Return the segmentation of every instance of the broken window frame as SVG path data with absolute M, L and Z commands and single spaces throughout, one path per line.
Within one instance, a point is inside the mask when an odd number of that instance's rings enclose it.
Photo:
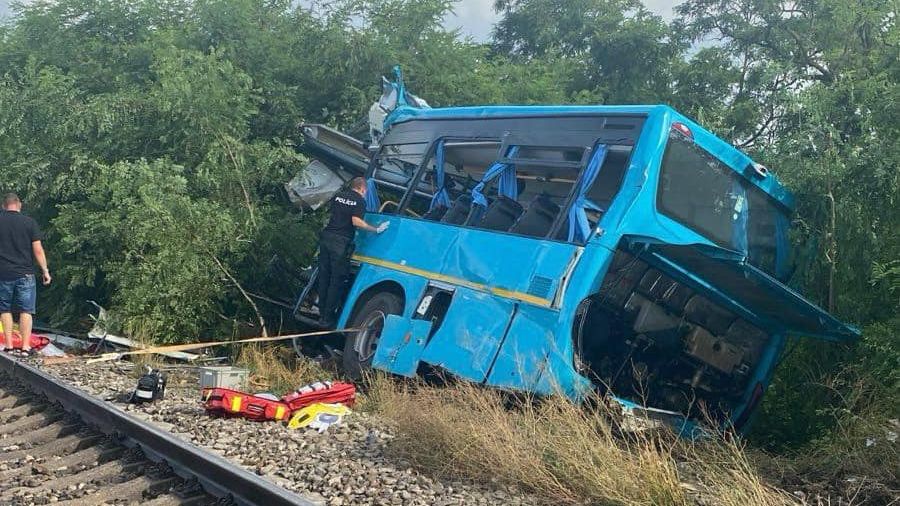
M 492 231 L 498 233 L 573 244 L 584 245 L 595 235 L 596 227 L 592 228 L 584 239 L 580 241 L 557 237 L 568 217 L 577 198 L 578 184 L 583 177 L 591 159 L 603 143 L 601 139 L 596 139 L 588 146 L 578 146 L 568 141 L 569 136 L 565 133 L 544 135 L 534 133 L 526 135 L 519 134 L 514 135 L 507 133 L 501 138 L 494 138 L 459 136 L 444 136 L 433 138 L 430 142 L 396 212 L 401 215 L 407 210 L 415 195 L 428 199 L 434 195 L 422 189 L 423 179 L 436 155 L 436 151 L 441 142 L 448 146 L 495 144 L 499 146 L 498 155 L 494 162 L 527 165 L 540 165 L 573 169 L 577 170 L 572 180 L 571 186 L 560 204 L 559 212 L 547 233 L 541 237 L 535 237 L 508 231 Z M 583 150 L 582 156 L 579 161 L 549 160 L 522 158 L 509 154 L 512 146 L 519 146 L 530 149 L 564 150 L 571 151 Z M 613 200 L 621 189 L 621 184 L 634 152 L 634 141 L 625 142 L 620 141 L 614 144 L 631 148 L 621 171 Z M 479 227 L 468 225 L 448 225 L 479 229 Z M 496 182 L 496 177 L 487 181 L 488 187 Z M 595 180 L 586 193 L 590 193 L 597 181 Z M 459 181 L 446 173 L 445 177 Z M 606 144 L 611 149 L 614 145 Z M 466 186 L 466 191 L 472 190 Z
M 415 193 L 408 191 L 401 202 L 399 213 L 403 212 L 415 196 L 429 199 L 435 195 L 422 190 L 422 185 L 425 175 L 431 170 L 429 166 L 436 156 L 438 146 L 443 142 L 445 147 L 456 147 L 467 144 L 493 144 L 498 146 L 498 156 L 493 162 L 498 163 L 508 163 L 524 165 L 565 166 L 578 170 L 571 183 L 571 188 L 560 203 L 560 210 L 551 227 L 544 236 L 531 238 L 581 245 L 586 244 L 596 233 L 596 222 L 583 240 L 560 238 L 559 234 L 566 222 L 577 199 L 578 186 L 585 174 L 589 162 L 603 144 L 599 139 L 589 148 L 584 148 L 564 142 L 537 142 L 533 144 L 515 144 L 522 141 L 507 135 L 502 139 L 492 139 L 455 136 L 446 136 L 434 139 L 422 159 L 413 184 L 418 188 Z M 578 162 L 552 160 L 524 159 L 513 156 L 499 156 L 502 153 L 508 153 L 511 146 L 520 146 L 532 149 L 584 150 L 582 158 Z M 628 147 L 628 155 L 622 163 L 615 181 L 610 205 L 621 190 L 623 180 L 634 155 L 634 144 L 625 142 L 614 144 L 606 144 L 608 152 L 617 147 Z M 596 179 L 587 191 L 586 196 L 601 182 Z M 506 231 L 494 231 L 496 232 L 528 237 L 527 235 Z M 601 168 L 601 174 L 609 161 L 604 158 Z M 459 183 L 459 178 L 447 174 L 444 178 L 451 178 Z M 493 184 L 497 178 L 493 178 L 486 183 Z M 479 228 L 465 225 L 451 225 L 472 228 Z M 474 179 L 468 182 L 480 182 Z M 465 191 L 472 191 L 467 186 Z M 613 169 L 607 166 L 606 170 Z M 605 213 L 605 208 L 600 214 Z
M 393 214 L 400 215 L 404 210 L 403 203 L 409 189 L 416 186 L 410 182 L 414 181 L 426 156 L 428 156 L 430 147 L 430 143 L 426 141 L 409 141 L 407 142 L 396 142 L 386 143 L 381 146 L 376 154 L 373 156 L 370 168 L 367 172 L 367 178 L 375 182 L 375 189 L 383 188 L 393 192 L 397 192 L 399 196 L 396 209 L 391 212 L 385 211 L 385 206 L 389 201 L 384 201 L 379 209 L 371 212 L 379 214 Z M 396 146 L 415 146 L 417 145 L 424 145 L 424 150 L 419 154 L 412 153 L 408 155 L 401 155 L 399 156 L 420 157 L 412 173 L 408 178 L 405 185 L 383 179 L 378 177 L 379 170 L 385 170 L 381 168 L 381 161 L 386 158 L 385 151 Z M 411 161 L 402 161 L 414 165 Z M 425 195 L 420 189 L 419 194 Z M 397 155 L 392 158 L 399 158 Z
M 620 191 L 624 175 L 630 166 L 634 150 L 649 117 L 642 113 L 612 113 L 608 114 L 598 114 L 515 116 L 486 118 L 418 119 L 393 124 L 383 140 L 385 145 L 428 143 L 428 148 L 421 159 L 417 172 L 421 172 L 424 164 L 432 157 L 439 139 L 463 139 L 473 141 L 495 141 L 511 135 L 539 140 L 553 136 L 566 139 L 566 146 L 595 146 L 602 143 L 611 146 L 629 146 L 631 150 L 619 180 L 615 195 Z M 404 195 L 395 214 L 401 214 L 407 209 L 412 196 Z M 416 188 L 415 194 L 424 197 L 433 196 L 421 190 L 418 178 L 409 188 Z M 586 244 L 596 234 L 596 226 L 582 242 L 573 244 Z M 566 201 L 562 215 L 567 216 L 574 198 Z M 569 243 L 567 240 L 553 239 L 558 230 L 558 228 L 544 239 Z M 366 177 L 372 177 L 373 171 L 368 169 Z

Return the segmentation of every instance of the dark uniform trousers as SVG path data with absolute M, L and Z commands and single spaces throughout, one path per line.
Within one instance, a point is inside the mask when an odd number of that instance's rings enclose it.
M 320 237 L 320 245 L 318 263 L 319 270 L 318 275 L 318 285 L 320 317 L 325 323 L 335 323 L 339 301 L 343 299 L 347 286 L 348 277 L 350 269 L 350 259 L 354 246 L 352 239 L 339 234 L 323 231 Z

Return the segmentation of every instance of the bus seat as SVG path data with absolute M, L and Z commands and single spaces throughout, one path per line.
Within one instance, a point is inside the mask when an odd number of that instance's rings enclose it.
M 458 225 L 463 224 L 467 218 L 469 214 L 473 199 L 471 195 L 467 193 L 463 193 L 455 200 L 449 209 L 444 214 L 440 221 L 443 223 Z
M 516 201 L 504 196 L 498 196 L 489 206 L 480 222 L 476 225 L 482 228 L 499 231 L 509 231 L 523 213 L 524 209 L 521 204 Z
M 449 208 L 446 206 L 438 204 L 428 211 L 422 216 L 425 220 L 436 221 L 440 221 L 447 212 Z
M 531 200 L 526 210 L 510 230 L 510 232 L 533 237 L 545 237 L 549 232 L 560 211 L 560 207 L 556 204 L 545 194 L 539 194 Z
M 486 212 L 487 208 L 478 204 L 473 202 L 468 215 L 464 221 L 462 225 L 469 226 L 475 226 L 479 224 L 483 218 Z M 494 201 L 488 197 L 489 205 Z

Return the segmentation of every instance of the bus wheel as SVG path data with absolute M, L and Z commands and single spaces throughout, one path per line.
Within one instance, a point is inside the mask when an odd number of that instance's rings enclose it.
M 401 314 L 403 309 L 401 299 L 395 294 L 388 292 L 381 292 L 368 299 L 360 309 L 354 312 L 348 327 L 362 329 L 355 333 L 347 335 L 343 357 L 344 372 L 352 379 L 357 380 L 361 379 L 363 371 L 370 369 L 387 315 L 396 314 Z

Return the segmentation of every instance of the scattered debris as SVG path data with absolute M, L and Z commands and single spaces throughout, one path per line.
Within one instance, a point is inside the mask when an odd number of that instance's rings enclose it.
M 208 388 L 225 388 L 235 390 L 241 390 L 247 388 L 250 371 L 245 368 L 230 366 L 210 366 L 199 368 L 200 376 L 200 390 Z
M 42 334 L 48 338 L 52 344 L 56 345 L 60 349 L 78 352 L 84 352 L 88 350 L 91 345 L 89 341 L 66 332 L 59 330 L 47 328 L 35 327 L 34 330 Z
M 159 370 L 146 366 L 146 372 L 138 379 L 138 385 L 129 398 L 129 402 L 136 404 L 147 402 L 152 402 L 164 398 L 165 391 L 167 380 L 167 376 Z
M 319 331 L 273 336 L 264 336 L 241 339 L 234 339 L 214 341 L 208 341 L 143 348 L 131 351 L 104 353 L 95 358 L 89 359 L 86 363 L 95 363 L 121 359 L 126 356 L 157 354 L 165 356 L 172 356 L 172 352 L 180 352 L 190 350 L 198 350 L 211 347 L 228 345 L 282 341 L 305 337 L 319 336 L 340 333 L 352 333 L 360 330 L 357 328 L 342 329 Z
M 342 421 L 344 416 L 348 415 L 353 411 L 341 404 L 334 404 L 316 403 L 297 410 L 293 414 L 288 424 L 288 428 L 295 429 L 308 427 L 315 429 L 320 433 L 325 432 L 331 426 L 339 425 Z
M 236 416 L 259 421 L 287 421 L 290 417 L 292 428 L 311 426 L 324 432 L 330 425 L 341 423 L 342 417 L 350 413 L 348 406 L 353 406 L 356 390 L 354 384 L 338 382 L 319 381 L 302 387 L 280 398 L 268 392 L 251 394 L 220 386 L 203 387 L 201 396 L 207 413 L 215 415 Z M 216 378 L 211 382 L 218 383 Z
M 39 350 L 41 355 L 44 357 L 66 357 L 67 353 L 53 344 L 53 342 L 51 342 Z
M 145 346 L 129 338 L 118 336 L 108 333 L 106 328 L 107 318 L 107 313 L 105 309 L 92 301 L 90 301 L 98 310 L 98 314 L 96 317 L 92 316 L 95 322 L 87 337 L 91 340 L 97 341 L 95 349 L 99 350 L 104 344 L 111 344 L 118 347 L 134 350 L 146 349 Z M 190 362 L 200 358 L 200 355 L 176 351 L 171 352 L 162 352 L 161 354 L 167 357 Z
M 62 381 L 87 391 L 99 398 L 113 402 L 131 415 L 154 424 L 165 431 L 217 454 L 310 499 L 326 504 L 363 505 L 455 506 L 460 505 L 485 506 L 499 504 L 514 506 L 537 506 L 538 500 L 518 490 L 426 475 L 415 469 L 409 461 L 393 453 L 389 447 L 395 436 L 390 426 L 369 413 L 358 410 L 322 435 L 313 430 L 289 430 L 285 424 L 257 422 L 240 417 L 210 417 L 198 402 L 197 369 L 185 367 L 169 373 L 165 400 L 137 405 L 124 403 L 121 394 L 134 386 L 136 365 L 128 361 L 93 365 L 80 361 L 50 367 L 45 360 L 42 366 Z

